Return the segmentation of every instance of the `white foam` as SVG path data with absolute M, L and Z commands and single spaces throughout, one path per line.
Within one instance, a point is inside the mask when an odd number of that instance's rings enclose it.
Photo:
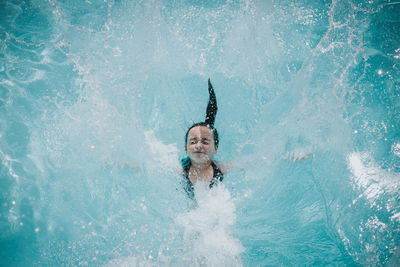
M 184 228 L 184 237 L 185 247 L 188 248 L 188 254 L 193 260 L 193 265 L 218 266 L 241 266 L 240 255 L 244 250 L 240 241 L 233 236 L 231 229 L 236 220 L 235 206 L 231 198 L 230 192 L 221 184 L 209 190 L 207 184 L 198 181 L 195 186 L 195 194 L 198 206 L 197 208 L 179 216 L 176 220 L 177 224 Z
M 180 166 L 179 164 L 178 155 L 179 151 L 176 144 L 165 144 L 156 138 L 153 131 L 144 131 L 145 139 L 146 143 L 149 149 L 150 155 L 152 159 L 150 162 L 152 163 L 151 165 L 161 166 L 164 170 L 168 170 L 173 171 L 178 170 Z M 158 164 L 154 164 L 155 161 Z
M 397 157 L 400 157 L 400 143 L 395 143 L 397 144 L 393 144 L 391 150 Z
M 236 220 L 235 206 L 231 198 L 230 192 L 221 184 L 210 189 L 206 183 L 201 182 L 197 182 L 195 186 L 195 194 L 197 201 L 197 207 L 176 217 L 175 221 L 177 228 L 183 229 L 183 239 L 181 240 L 183 249 L 179 249 L 175 251 L 170 251 L 165 256 L 161 248 L 157 256 L 147 253 L 114 259 L 108 262 L 105 266 L 109 267 L 118 266 L 204 266 L 242 266 L 240 259 L 240 255 L 244 250 L 240 241 L 234 237 L 231 231 L 231 227 L 235 224 Z
M 361 195 L 352 203 L 355 203 L 359 198 L 364 197 L 369 201 L 371 207 L 377 206 L 377 200 L 385 195 L 397 196 L 400 188 L 400 175 L 383 169 L 374 161 L 369 153 L 354 152 L 354 153 L 349 154 L 347 158 L 348 166 L 353 175 L 352 177 L 355 189 L 362 190 Z M 386 205 L 386 210 L 389 212 L 395 212 L 396 208 L 390 205 Z M 394 215 L 390 218 L 393 220 L 399 220 L 398 216 Z
M 395 214 L 391 217 L 391 220 L 396 220 L 400 222 L 400 212 L 399 212 Z
M 400 185 L 400 175 L 381 169 L 376 162 L 374 162 L 369 153 L 364 153 L 354 152 L 347 157 L 348 165 L 353 175 L 353 179 L 356 185 L 361 188 L 375 187 L 375 190 L 369 188 L 369 191 L 375 191 L 370 193 L 369 198 L 375 198 L 379 196 L 381 191 L 383 190 L 386 192 L 396 192 Z

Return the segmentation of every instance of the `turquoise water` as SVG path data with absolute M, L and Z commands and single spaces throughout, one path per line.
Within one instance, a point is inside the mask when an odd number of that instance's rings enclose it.
M 0 0 L 0 266 L 58 266 L 62 265 L 109 266 L 285 266 L 300 265 L 395 266 L 400 263 L 400 63 L 400 3 L 393 1 L 149 1 L 56 1 L 50 0 L 10 1 Z M 186 198 L 179 185 L 179 159 L 185 156 L 183 135 L 191 124 L 204 119 L 207 97 L 207 77 L 213 82 L 219 105 L 216 126 L 220 134 L 220 144 L 217 159 L 223 162 L 235 161 L 235 166 L 224 179 L 224 184 L 210 191 L 199 184 L 196 190 L 197 204 Z

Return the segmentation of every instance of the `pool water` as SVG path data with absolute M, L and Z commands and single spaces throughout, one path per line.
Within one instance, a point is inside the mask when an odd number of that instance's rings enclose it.
M 0 266 L 7 266 L 276 266 L 317 265 L 364 266 L 398 266 L 400 261 L 400 3 L 393 1 L 267 1 L 245 0 L 219 1 L 37 0 L 0 0 Z M 216 92 L 219 109 L 215 124 L 221 138 L 216 161 L 234 163 L 221 185 L 210 190 L 202 183 L 196 185 L 196 201 L 187 198 L 180 183 L 179 162 L 185 156 L 184 134 L 192 123 L 204 120 L 208 96 L 207 83 L 209 77 Z

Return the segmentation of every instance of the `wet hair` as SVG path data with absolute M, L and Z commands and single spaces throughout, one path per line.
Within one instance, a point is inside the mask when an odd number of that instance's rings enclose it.
M 192 128 L 199 126 L 203 126 L 207 127 L 212 131 L 214 139 L 214 144 L 217 149 L 219 141 L 218 137 L 218 133 L 215 127 L 214 126 L 215 119 L 218 108 L 217 107 L 217 103 L 215 93 L 212 85 L 209 78 L 208 81 L 209 101 L 208 103 L 206 113 L 206 117 L 204 122 L 199 122 L 192 125 L 187 131 L 185 135 L 185 150 L 187 146 L 187 140 L 189 132 Z
M 213 127 L 215 120 L 216 114 L 218 109 L 217 107 L 217 103 L 215 94 L 214 90 L 210 81 L 210 79 L 208 79 L 208 85 L 209 97 L 209 101 L 207 106 L 205 123 L 209 124 L 212 128 Z

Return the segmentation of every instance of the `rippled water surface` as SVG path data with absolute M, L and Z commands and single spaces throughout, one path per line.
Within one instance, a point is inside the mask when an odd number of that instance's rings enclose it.
M 302 265 L 395 266 L 400 264 L 400 17 L 400 3 L 393 1 L 159 1 L 110 1 L 0 0 L 0 266 L 45 266 L 76 265 L 101 266 L 284 266 Z M 210 76 L 216 92 L 219 106 L 216 124 L 221 140 L 216 160 L 234 163 L 223 184 L 210 190 L 200 182 L 196 188 L 196 202 L 187 198 L 180 185 L 179 160 L 185 156 L 183 135 L 192 123 L 204 120 L 207 97 L 207 80 Z

